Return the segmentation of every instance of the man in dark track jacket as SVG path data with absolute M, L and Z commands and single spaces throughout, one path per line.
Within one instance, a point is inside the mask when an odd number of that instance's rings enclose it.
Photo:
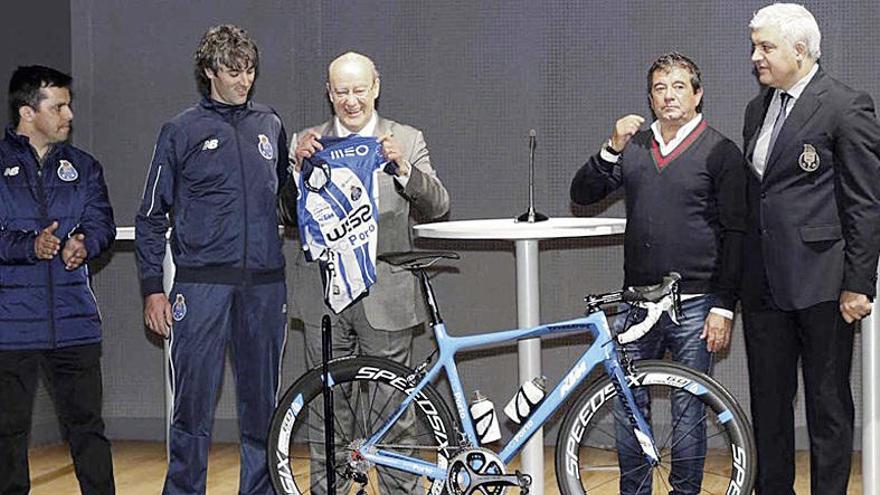
M 678 53 L 670 53 L 657 58 L 648 73 L 648 96 L 656 120 L 647 131 L 638 131 L 645 119 L 635 114 L 618 119 L 609 142 L 578 171 L 571 185 L 571 199 L 578 204 L 593 204 L 623 185 L 626 194 L 627 224 L 625 239 L 625 286 L 659 283 L 664 275 L 674 270 L 682 275 L 683 315 L 680 327 L 664 314 L 654 330 L 626 347 L 631 359 L 660 359 L 668 349 L 675 360 L 708 374 L 714 352 L 729 346 L 739 275 L 745 218 L 743 157 L 735 144 L 706 123 L 700 112 L 703 94 L 700 71 L 693 61 Z M 683 394 L 672 397 L 675 410 L 682 411 L 674 429 L 672 469 L 669 481 L 676 494 L 699 493 L 702 479 L 706 437 L 702 405 Z M 622 475 L 620 490 L 624 495 L 651 493 L 650 470 L 639 465 L 643 460 L 631 432 L 622 428 L 617 436 Z M 649 402 L 649 397 L 637 393 L 639 403 Z
M 164 489 L 165 494 L 204 494 L 211 427 L 222 377 L 227 345 L 231 345 L 236 384 L 241 440 L 240 494 L 272 494 L 266 463 L 266 439 L 276 400 L 286 327 L 286 297 L 283 259 L 276 210 L 277 190 L 287 179 L 286 137 L 280 118 L 272 109 L 249 100 L 258 68 L 258 48 L 244 30 L 228 24 L 211 28 L 203 37 L 195 55 L 196 78 L 204 99 L 164 125 L 158 138 L 136 224 L 136 242 L 144 299 L 144 318 L 150 330 L 169 339 L 173 394 L 173 417 L 170 434 L 170 461 Z M 174 286 L 168 297 L 162 288 L 165 233 L 171 227 L 171 250 L 176 268 Z
M 742 294 L 744 331 L 748 357 L 751 404 L 758 459 L 757 494 L 794 495 L 794 399 L 797 392 L 798 360 L 802 365 L 810 446 L 811 493 L 841 495 L 846 494 L 853 448 L 854 409 L 850 381 L 855 322 L 870 313 L 875 290 L 880 238 L 880 129 L 870 95 L 851 89 L 824 72 L 819 62 L 821 35 L 815 17 L 800 4 L 774 4 L 757 11 L 749 24 L 753 48 L 751 60 L 763 90 L 746 108 L 743 133 L 744 146 L 749 163 L 747 188 L 749 209 Z
M 101 322 L 95 298 L 89 284 L 88 262 L 110 247 L 116 232 L 101 165 L 87 153 L 67 143 L 72 121 L 70 76 L 45 66 L 19 67 L 12 76 L 8 92 L 12 123 L 0 145 L 0 168 L 4 173 L 0 185 L 0 494 L 27 494 L 30 489 L 27 450 L 33 403 L 39 364 L 45 367 L 61 425 L 67 437 L 81 491 L 85 495 L 115 493 L 110 447 L 103 430 L 101 369 Z

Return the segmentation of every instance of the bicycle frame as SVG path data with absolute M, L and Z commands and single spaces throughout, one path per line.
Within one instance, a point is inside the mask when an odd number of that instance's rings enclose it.
M 603 364 L 606 372 L 622 396 L 635 434 L 647 460 L 653 464 L 659 463 L 659 457 L 650 428 L 635 403 L 617 354 L 605 314 L 599 311 L 577 319 L 525 328 L 455 337 L 448 334 L 440 316 L 427 275 L 419 272 L 429 309 L 439 354 L 438 360 L 425 374 L 416 386 L 408 390 L 408 395 L 384 425 L 358 449 L 360 455 L 372 463 L 438 479 L 446 477 L 446 470 L 428 462 L 382 450 L 377 444 L 414 400 L 418 400 L 421 390 L 436 379 L 443 370 L 450 384 L 459 419 L 467 440 L 474 446 L 480 445 L 467 405 L 466 396 L 459 377 L 455 357 L 460 351 L 518 340 L 560 334 L 589 332 L 595 339 L 553 389 L 498 454 L 503 463 L 509 463 L 531 437 L 568 398 L 599 363 Z M 615 390 L 607 390 L 610 395 Z

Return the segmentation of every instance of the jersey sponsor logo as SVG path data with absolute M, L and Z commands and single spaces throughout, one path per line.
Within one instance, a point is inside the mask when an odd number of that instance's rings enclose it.
M 363 225 L 367 225 L 372 217 L 372 207 L 368 204 L 364 204 L 349 213 L 344 220 L 334 227 L 331 231 L 327 233 L 327 237 L 328 241 L 335 242 L 342 238 L 350 232 L 354 232 Z
M 219 144 L 219 139 L 215 138 L 210 138 L 205 140 L 202 147 L 202 151 L 210 150 L 214 150 L 218 148 Z
M 354 186 L 351 186 L 350 195 L 352 201 L 356 201 L 360 198 L 362 193 L 362 189 L 356 185 L 352 185 Z
M 361 145 L 332 150 L 330 152 L 330 159 L 338 159 L 348 157 L 362 157 L 367 155 L 370 149 L 369 146 L 365 144 L 361 144 Z
M 259 134 L 258 137 L 259 141 L 258 145 L 258 149 L 260 153 L 265 159 L 270 160 L 274 159 L 274 150 L 272 145 L 268 137 L 264 134 Z
M 7 177 L 13 177 L 18 175 L 20 171 L 20 167 L 17 165 L 15 166 L 7 167 L 4 171 L 4 176 Z
M 60 179 L 65 182 L 70 182 L 75 181 L 78 177 L 78 172 L 71 162 L 63 159 L 59 161 L 59 167 L 57 170 L 57 174 Z
M 172 306 L 172 315 L 174 320 L 179 322 L 183 320 L 187 313 L 187 306 L 185 300 L 184 294 L 177 294 L 174 304 Z

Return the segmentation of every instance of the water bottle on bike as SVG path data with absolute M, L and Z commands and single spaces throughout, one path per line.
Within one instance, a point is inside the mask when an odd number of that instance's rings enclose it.
M 481 444 L 483 445 L 497 441 L 501 438 L 500 428 L 494 404 L 478 390 L 475 390 L 470 408 L 471 415 L 473 419 L 477 435 Z
M 546 391 L 546 377 L 540 376 L 526 381 L 508 403 L 503 410 L 506 416 L 511 419 L 514 423 L 519 424 L 525 421 L 534 409 L 543 401 Z

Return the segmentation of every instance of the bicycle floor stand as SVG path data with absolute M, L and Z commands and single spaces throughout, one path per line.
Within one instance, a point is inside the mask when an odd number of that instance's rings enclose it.
M 333 392 L 329 383 L 330 378 L 328 364 L 332 358 L 332 328 L 330 318 L 327 314 L 322 317 L 322 365 L 324 409 L 324 418 L 325 461 L 327 466 L 335 466 L 334 429 Z M 335 469 L 327 469 L 327 495 L 336 495 L 336 490 Z

